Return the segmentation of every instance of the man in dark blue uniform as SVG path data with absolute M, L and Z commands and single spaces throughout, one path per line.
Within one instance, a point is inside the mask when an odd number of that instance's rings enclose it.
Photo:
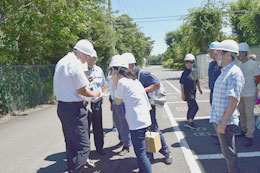
M 136 62 L 135 57 L 130 53 L 126 53 L 122 54 L 122 56 L 128 59 L 129 65 L 129 70 L 130 70 L 134 71 L 138 80 L 140 81 L 144 88 L 147 93 L 155 91 L 155 90 L 160 88 L 160 82 L 157 77 L 156 77 L 149 72 L 146 71 L 135 66 Z M 172 158 L 169 147 L 167 145 L 163 135 L 162 134 L 158 127 L 158 124 L 156 118 L 156 107 L 153 105 L 151 105 L 152 109 L 150 110 L 150 114 L 152 123 L 151 128 L 150 126 L 151 131 L 157 132 L 160 134 L 161 144 L 162 142 L 162 147 L 159 152 L 163 154 L 165 157 L 165 163 L 168 165 L 172 164 Z M 152 161 L 154 160 L 153 155 L 153 153 L 147 153 L 148 158 Z
M 212 98 L 214 86 L 215 82 L 220 74 L 221 72 L 221 67 L 217 64 L 216 59 L 217 51 L 216 49 L 218 48 L 219 42 L 212 42 L 210 45 L 209 49 L 209 53 L 210 57 L 212 60 L 209 64 L 208 75 L 208 82 L 210 90 L 210 104 L 212 104 Z

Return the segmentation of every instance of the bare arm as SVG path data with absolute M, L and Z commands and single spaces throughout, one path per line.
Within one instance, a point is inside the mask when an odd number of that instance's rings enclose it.
M 184 92 L 184 86 L 185 85 L 181 84 L 181 96 L 183 101 L 185 101 L 186 100 Z
M 200 93 L 201 94 L 202 94 L 202 90 L 201 89 L 199 80 L 198 79 L 197 86 Z
M 160 88 L 160 84 L 153 84 L 155 85 L 151 85 L 145 88 L 145 92 L 150 92 L 154 91 L 159 88 Z
M 86 86 L 83 87 L 77 90 L 78 94 L 83 96 L 90 97 L 99 97 L 101 93 L 98 91 L 92 91 L 87 88 L 86 87 Z
M 260 75 L 256 76 L 255 77 L 255 82 L 256 86 L 259 84 L 260 80 Z
M 227 125 L 227 121 L 229 120 L 233 113 L 236 108 L 238 101 L 239 100 L 234 97 L 230 96 L 230 100 L 229 101 L 228 106 L 223 117 L 222 116 L 222 120 L 221 122 L 217 127 L 217 133 L 225 134 L 225 130 Z

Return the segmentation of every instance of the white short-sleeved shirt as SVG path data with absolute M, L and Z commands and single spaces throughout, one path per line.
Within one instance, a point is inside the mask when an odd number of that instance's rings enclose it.
M 56 66 L 55 71 L 53 84 L 54 88 L 54 93 L 56 97 L 59 101 L 70 102 L 83 101 L 83 97 L 80 96 L 77 92 L 77 90 L 83 87 L 88 85 L 89 82 L 82 68 L 82 64 L 80 60 L 76 57 L 74 53 L 70 52 L 66 56 L 59 60 L 59 61 Z
M 256 95 L 256 91 L 255 76 L 256 76 L 260 75 L 260 69 L 257 62 L 250 59 L 246 62 L 245 63 L 241 63 L 238 65 L 240 68 L 242 72 L 245 79 L 245 84 L 241 94 L 242 97 L 251 97 Z
M 118 85 L 114 96 L 115 98 L 122 99 L 125 105 L 126 113 L 126 119 L 128 123 L 130 131 L 131 130 L 136 130 L 140 129 L 145 128 L 151 125 L 151 121 L 149 109 L 150 109 L 149 101 L 143 86 L 142 85 L 139 81 L 140 80 L 134 80 L 123 77 L 118 81 Z

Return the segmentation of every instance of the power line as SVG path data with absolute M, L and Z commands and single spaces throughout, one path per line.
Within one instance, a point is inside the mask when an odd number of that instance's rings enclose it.
M 154 19 L 167 18 L 178 18 L 188 16 L 186 15 L 176 15 L 172 16 L 164 16 L 152 17 L 148 17 L 138 18 L 134 18 L 132 19 L 137 20 L 150 19 Z

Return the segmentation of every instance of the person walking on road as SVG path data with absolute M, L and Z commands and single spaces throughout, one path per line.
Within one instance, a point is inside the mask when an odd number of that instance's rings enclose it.
M 140 81 L 144 88 L 146 93 L 153 92 L 158 89 L 160 88 L 160 83 L 159 79 L 150 73 L 144 70 L 139 68 L 135 65 L 136 63 L 136 61 L 134 55 L 130 53 L 125 53 L 121 56 L 128 60 L 129 66 L 130 71 L 134 72 L 138 80 Z M 163 135 L 159 129 L 156 117 L 156 109 L 155 105 L 151 105 L 152 109 L 150 110 L 150 114 L 152 122 L 152 124 L 150 128 L 150 130 L 154 132 L 158 132 L 160 135 L 160 136 L 162 147 L 159 151 L 159 152 L 165 156 L 165 163 L 168 165 L 172 164 L 172 158 L 170 150 Z M 149 158 L 152 163 L 154 159 L 153 153 L 147 153 L 148 157 Z
M 212 60 L 209 64 L 208 73 L 208 80 L 209 78 L 208 82 L 210 91 L 210 104 L 212 104 L 212 98 L 214 87 L 215 82 L 219 75 L 220 75 L 221 71 L 221 66 L 218 65 L 216 61 L 217 51 L 219 50 L 217 50 L 219 43 L 220 42 L 215 41 L 210 44 L 209 51 L 209 55 Z
M 240 43 L 239 46 L 239 52 L 238 59 L 242 62 L 237 66 L 239 66 L 244 76 L 245 80 L 245 85 L 242 91 L 240 101 L 238 105 L 238 109 L 240 113 L 240 120 L 242 131 L 242 135 L 246 135 L 246 141 L 244 145 L 247 147 L 251 146 L 253 144 L 253 140 L 255 128 L 254 105 L 255 107 L 256 99 L 256 95 L 257 85 L 259 84 L 260 80 L 260 69 L 257 62 L 252 60 L 247 57 L 249 51 L 249 47 L 247 43 Z
M 113 113 L 113 116 L 115 124 L 118 130 L 120 143 L 116 146 L 123 146 L 122 150 L 119 153 L 120 156 L 123 156 L 130 152 L 130 147 L 132 144 L 130 134 L 129 127 L 126 120 L 125 115 L 125 106 L 123 102 L 119 105 L 115 104 L 114 97 L 114 89 L 113 84 L 111 79 L 112 75 L 113 68 L 116 64 L 117 66 L 117 61 L 123 58 L 119 55 L 114 55 L 116 56 L 113 56 L 109 66 L 110 66 L 108 77 L 108 79 L 110 87 L 110 97 L 111 109 Z
M 184 59 L 186 68 L 185 69 L 181 76 L 180 80 L 181 88 L 181 94 L 182 100 L 187 102 L 188 108 L 187 117 L 187 121 L 185 125 L 184 123 L 184 126 L 193 130 L 197 129 L 197 128 L 193 121 L 195 117 L 197 112 L 199 109 L 198 105 L 196 101 L 196 96 L 197 86 L 200 93 L 201 95 L 202 93 L 202 89 L 201 91 L 200 84 L 198 74 L 198 72 L 193 67 L 195 59 L 194 55 L 192 54 L 187 54 Z
M 92 123 L 93 125 L 94 141 L 97 153 L 101 155 L 105 155 L 106 154 L 103 148 L 104 142 L 103 128 L 102 119 L 102 106 L 103 98 L 101 97 L 93 101 L 91 101 L 90 106 L 91 110 L 88 111 L 88 117 L 89 129 L 90 129 Z M 89 86 L 92 91 L 100 91 L 104 92 L 105 79 L 103 71 L 100 67 L 95 64 L 97 59 L 97 55 L 94 51 L 94 55 L 87 58 L 88 67 L 88 71 L 86 73 L 87 76 L 89 81 Z M 89 130 L 89 135 L 90 135 L 90 131 Z
M 98 91 L 92 91 L 87 88 L 89 82 L 85 74 L 84 75 L 82 64 L 86 62 L 87 58 L 93 56 L 94 48 L 92 44 L 87 40 L 80 40 L 74 47 L 74 51 L 69 53 L 64 57 L 60 59 L 56 66 L 54 76 L 54 94 L 58 100 L 57 113 L 62 125 L 65 140 L 66 148 L 67 162 L 68 172 L 78 173 L 82 173 L 90 152 L 90 144 L 88 132 L 88 122 L 87 118 L 88 114 L 85 106 L 83 102 L 83 96 L 90 97 L 99 97 L 101 93 Z
M 135 75 L 132 71 L 128 71 L 128 63 L 125 59 L 121 58 L 113 65 L 112 80 L 114 87 L 115 93 L 114 98 L 115 96 L 115 102 L 118 106 L 124 101 L 126 112 L 125 117 L 129 126 L 132 141 L 135 153 L 137 157 L 137 161 L 139 169 L 139 172 L 146 173 L 151 173 L 152 171 L 151 164 L 146 154 L 146 147 L 145 134 L 148 128 L 151 124 L 151 120 L 149 112 L 150 106 L 145 90 L 141 83 L 137 80 Z
M 213 125 L 218 135 L 218 138 L 220 142 L 221 148 L 222 153 L 226 160 L 228 171 L 230 173 L 238 173 L 239 171 L 238 159 L 236 151 L 235 144 L 234 128 L 238 125 L 239 121 L 237 107 L 240 98 L 241 92 L 244 86 L 245 81 L 242 72 L 239 67 L 235 65 L 234 59 L 238 57 L 239 49 L 238 44 L 232 40 L 223 40 L 220 44 L 218 48 L 221 52 L 219 57 L 218 55 L 216 59 L 219 65 L 223 66 L 222 67 L 220 76 L 216 80 L 214 89 L 213 94 L 213 98 L 211 110 L 210 115 L 210 121 Z

